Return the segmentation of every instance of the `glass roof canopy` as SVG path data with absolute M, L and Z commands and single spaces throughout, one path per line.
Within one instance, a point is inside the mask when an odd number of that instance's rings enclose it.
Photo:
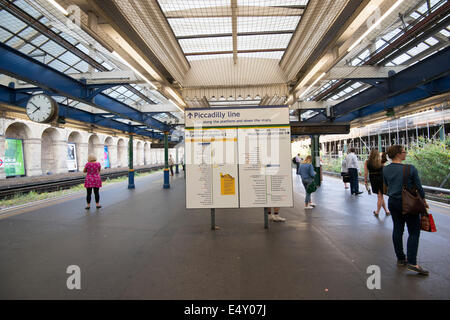
M 419 22 L 429 14 L 434 12 L 446 2 L 446 0 L 429 0 L 430 9 L 428 6 L 428 0 L 420 1 L 418 6 L 405 17 L 403 27 L 399 27 L 381 34 L 377 39 L 375 43 L 375 50 L 371 52 L 369 48 L 365 48 L 348 61 L 348 65 L 356 67 L 361 66 L 373 56 L 388 46 L 402 35 L 411 27 Z M 431 36 L 427 36 L 418 44 L 412 48 L 405 50 L 400 49 L 395 51 L 392 58 L 386 59 L 380 63 L 386 67 L 399 65 L 410 66 L 422 60 L 447 46 L 450 36 L 450 26 L 444 26 L 438 30 Z M 346 85 L 340 89 L 325 96 L 321 99 L 341 100 L 345 100 L 371 87 L 370 85 L 356 81 L 348 81 Z M 333 86 L 339 80 L 331 80 L 323 82 L 322 86 L 311 92 L 305 100 L 311 101 Z M 310 110 L 301 115 L 307 119 L 317 114 L 317 111 Z
M 309 0 L 199 0 L 195 1 L 157 0 L 188 61 L 221 58 L 232 58 L 234 49 L 237 53 L 237 57 L 249 57 L 256 58 L 281 59 L 300 21 Z M 233 29 L 235 29 L 236 49 L 233 45 Z M 232 21 L 236 21 L 234 27 Z
M 122 68 L 108 57 L 103 55 L 99 52 L 91 56 L 97 62 L 97 66 L 93 66 L 59 44 L 48 36 L 41 33 L 30 25 L 24 22 L 19 18 L 7 11 L 0 8 L 0 42 L 1 42 L 59 71 L 69 75 L 94 71 L 108 71 L 119 70 Z M 158 104 L 163 102 L 158 95 L 152 93 L 152 91 L 143 86 L 135 84 L 123 85 L 113 87 L 101 92 L 121 102 L 133 107 L 148 103 L 153 104 Z M 42 10 L 38 10 L 37 6 L 30 5 L 30 2 L 26 0 L 11 1 L 13 5 L 18 7 L 35 20 L 49 28 L 59 36 L 67 41 L 76 48 L 85 53 L 90 54 L 85 41 L 81 41 L 70 35 L 56 28 Z M 79 109 L 95 113 L 104 113 L 104 111 L 83 103 L 62 97 L 54 97 L 58 102 Z M 175 116 L 167 112 L 152 115 L 152 117 L 162 122 L 165 122 L 171 119 L 179 119 Z M 127 119 L 115 119 L 116 121 L 129 123 Z M 150 130 L 158 132 L 155 128 Z M 100 66 L 102 70 L 97 69 Z

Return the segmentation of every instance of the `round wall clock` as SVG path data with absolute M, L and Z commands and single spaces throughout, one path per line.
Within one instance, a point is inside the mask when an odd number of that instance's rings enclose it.
M 48 123 L 56 119 L 58 115 L 58 105 L 55 100 L 53 100 L 50 96 L 43 94 L 38 94 L 32 96 L 28 101 L 26 108 L 26 112 L 30 120 L 41 123 Z

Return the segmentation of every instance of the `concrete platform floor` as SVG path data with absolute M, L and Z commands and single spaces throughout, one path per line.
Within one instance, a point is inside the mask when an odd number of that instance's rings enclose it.
M 391 238 L 392 219 L 381 214 L 378 219 L 371 214 L 377 202 L 374 195 L 351 196 L 339 179 L 326 177 L 322 187 L 312 196 L 317 208 L 306 212 L 303 208 L 304 190 L 299 176 L 294 175 L 295 208 L 282 208 L 281 215 L 287 219 L 285 223 L 270 222 L 269 229 L 264 229 L 263 209 L 216 210 L 216 223 L 221 229 L 210 231 L 210 210 L 185 210 L 185 181 L 182 173 L 171 180 L 171 190 L 163 190 L 161 172 L 136 179 L 136 190 L 128 190 L 126 181 L 107 186 L 101 191 L 103 209 L 85 212 L 84 194 L 78 194 L 68 198 L 47 202 L 28 208 L 0 213 L 0 299 L 269 299 L 450 299 L 450 214 L 447 206 L 434 204 L 430 206 L 438 228 L 438 233 L 421 233 L 418 261 L 432 272 L 427 278 L 397 267 Z M 72 264 L 81 268 L 81 290 L 68 290 L 66 284 L 68 277 L 66 270 Z M 378 265 L 381 271 L 381 289 L 369 290 L 366 283 L 369 276 L 366 269 L 371 265 Z

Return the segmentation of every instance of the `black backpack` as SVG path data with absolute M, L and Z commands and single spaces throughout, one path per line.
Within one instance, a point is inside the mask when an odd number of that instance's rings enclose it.
M 294 165 L 295 164 L 297 163 L 296 160 L 295 156 L 292 160 Z

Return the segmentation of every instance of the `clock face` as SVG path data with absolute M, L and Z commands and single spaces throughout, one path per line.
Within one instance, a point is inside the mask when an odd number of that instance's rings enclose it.
M 32 96 L 29 100 L 26 107 L 26 112 L 28 116 L 31 120 L 36 122 L 43 123 L 50 122 L 57 114 L 57 105 L 55 101 L 50 97 L 46 95 L 42 94 L 38 94 Z

